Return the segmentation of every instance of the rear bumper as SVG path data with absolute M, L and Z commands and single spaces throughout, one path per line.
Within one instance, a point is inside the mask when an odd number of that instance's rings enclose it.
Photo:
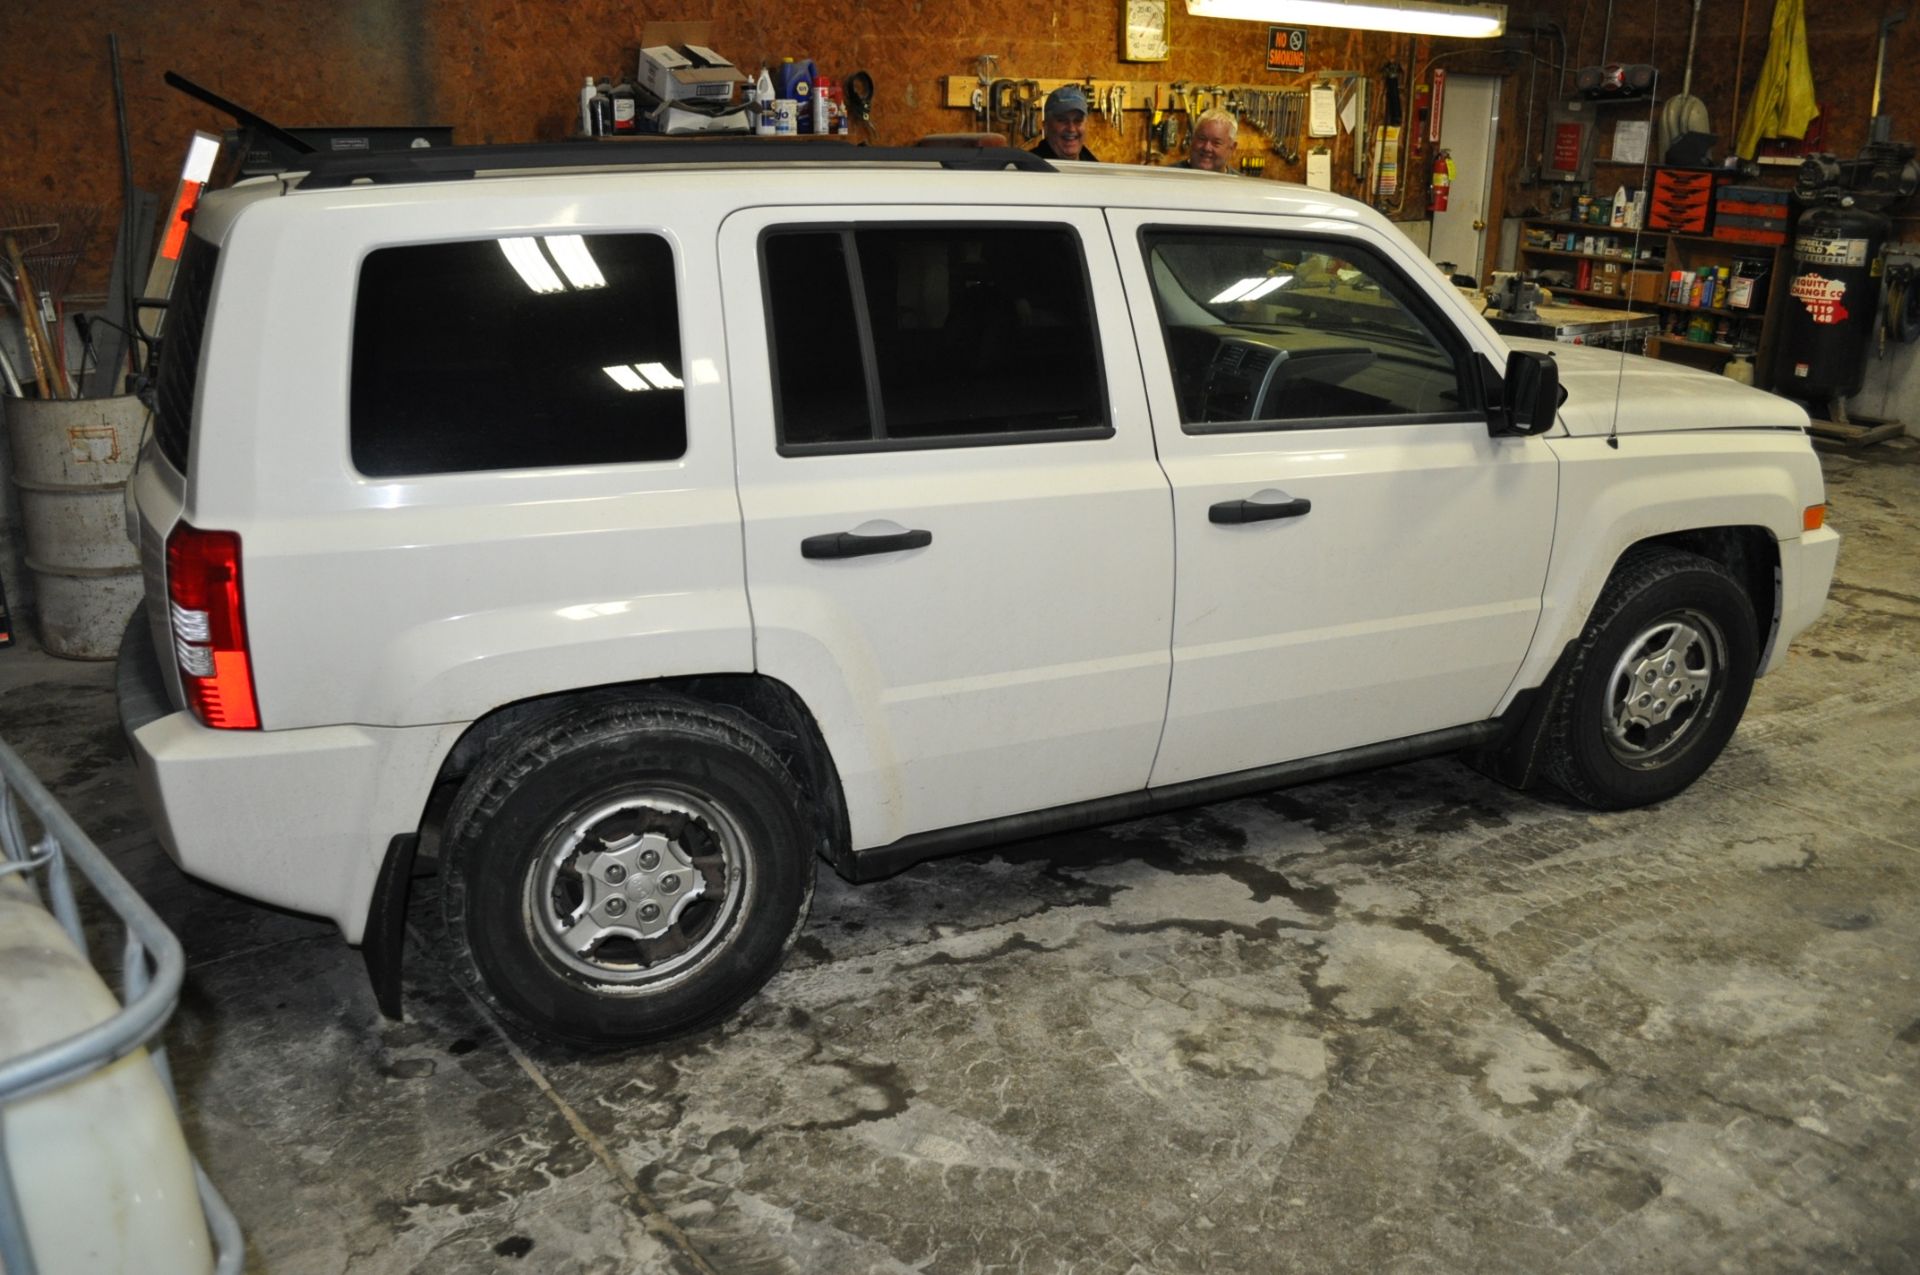
M 166 701 L 152 644 L 131 630 L 122 648 L 116 682 L 122 721 L 136 765 L 138 790 L 163 848 L 187 873 L 245 896 L 332 920 L 351 944 L 360 942 L 379 868 L 394 834 L 416 830 L 438 769 L 466 723 L 400 728 L 338 726 L 276 731 L 210 730 Z
M 1762 672 L 1770 672 L 1783 662 L 1788 645 L 1818 618 L 1824 607 L 1835 571 L 1841 537 L 1833 528 L 1823 527 L 1781 544 L 1781 612 L 1772 647 L 1763 665 Z

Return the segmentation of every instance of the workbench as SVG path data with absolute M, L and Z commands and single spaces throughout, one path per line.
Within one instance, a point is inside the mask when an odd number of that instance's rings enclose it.
M 1659 333 L 1659 315 L 1652 311 L 1639 313 L 1553 300 L 1536 306 L 1536 319 L 1523 320 L 1487 315 L 1489 323 L 1503 335 L 1542 338 L 1562 343 L 1591 345 L 1640 353 L 1646 339 Z M 1486 298 L 1482 292 L 1463 290 L 1470 299 L 1484 308 Z

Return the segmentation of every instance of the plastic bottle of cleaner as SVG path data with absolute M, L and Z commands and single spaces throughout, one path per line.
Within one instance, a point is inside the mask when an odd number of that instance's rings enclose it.
M 758 116 L 756 121 L 755 130 L 758 135 L 773 135 L 777 132 L 775 112 L 776 97 L 772 79 L 767 68 L 763 65 L 758 78 L 756 91 Z
M 612 128 L 616 135 L 632 134 L 638 131 L 637 98 L 631 85 L 624 82 L 612 89 Z
M 583 136 L 594 136 L 592 116 L 592 103 L 596 93 L 596 83 L 593 76 L 587 75 L 584 80 L 584 85 L 580 91 L 580 129 Z

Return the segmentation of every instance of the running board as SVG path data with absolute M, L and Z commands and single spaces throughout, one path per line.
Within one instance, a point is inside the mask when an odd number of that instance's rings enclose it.
M 1006 843 L 1144 817 L 1174 809 L 1200 805 L 1490 744 L 1500 737 L 1507 725 L 1501 718 L 1218 776 L 967 824 L 904 838 L 888 845 L 851 852 L 833 866 L 839 874 L 851 882 L 866 882 L 887 878 L 924 861 Z

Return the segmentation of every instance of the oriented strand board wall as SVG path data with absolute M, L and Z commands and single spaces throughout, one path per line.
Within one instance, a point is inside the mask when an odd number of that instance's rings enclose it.
M 60 3 L 53 0 L 7 0 L 0 4 L 0 67 L 10 100 L 0 167 L 0 201 L 87 201 L 107 206 L 91 257 L 75 283 L 80 292 L 104 286 L 121 189 L 107 33 L 120 37 L 137 184 L 166 198 L 191 130 L 229 128 L 226 118 L 162 84 L 171 69 L 282 125 L 451 124 L 460 142 L 515 142 L 562 137 L 574 123 L 581 76 L 629 68 L 645 21 L 706 17 L 684 5 L 618 4 L 592 0 L 243 0 Z M 971 113 L 941 108 L 942 76 L 973 74 L 977 54 L 997 53 L 1001 75 L 1299 85 L 1302 78 L 1263 72 L 1264 26 L 1188 17 L 1174 0 L 1171 62 L 1133 66 L 1118 61 L 1118 5 L 1112 0 L 1054 9 L 1008 0 L 867 0 L 859 6 L 810 0 L 736 0 L 715 21 L 715 46 L 750 70 L 786 54 L 810 56 L 834 79 L 864 68 L 875 80 L 874 141 L 903 144 L 924 133 L 971 129 Z M 1309 64 L 1374 72 L 1389 56 L 1406 65 L 1421 54 L 1411 39 L 1316 29 Z M 1140 159 L 1144 133 L 1136 111 L 1123 138 L 1096 121 L 1089 142 L 1104 158 Z M 1301 178 L 1301 168 L 1269 155 L 1268 175 Z M 1263 144 L 1243 130 L 1243 149 L 1251 153 Z

